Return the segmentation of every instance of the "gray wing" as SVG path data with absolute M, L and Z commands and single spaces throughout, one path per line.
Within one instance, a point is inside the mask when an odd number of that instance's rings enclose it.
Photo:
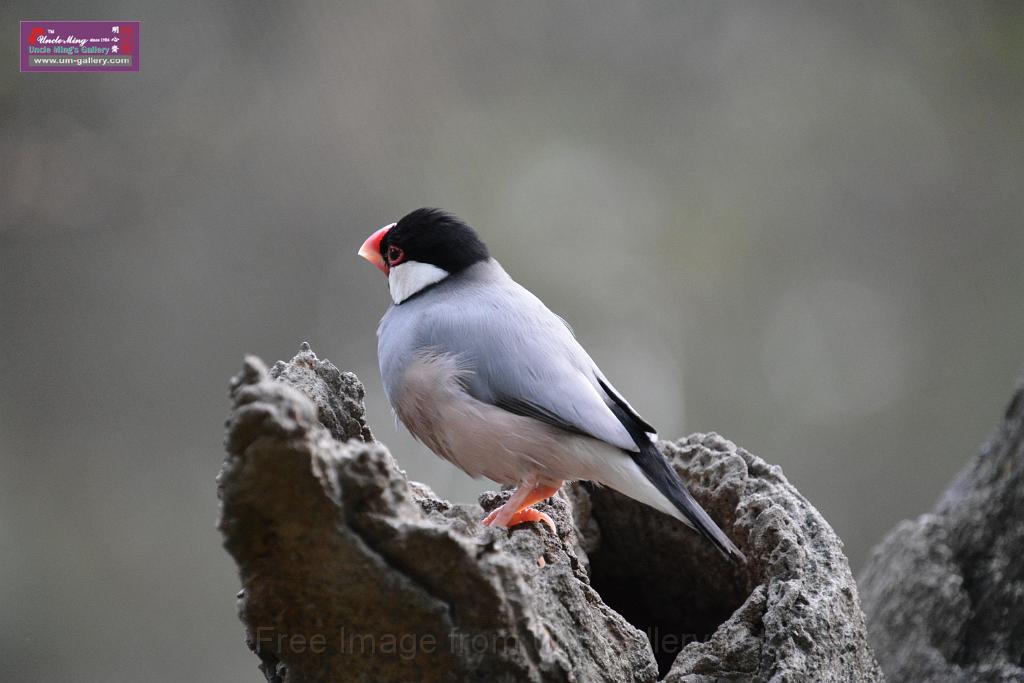
M 418 321 L 417 346 L 452 354 L 471 372 L 466 379 L 466 391 L 478 400 L 576 432 L 589 435 L 625 450 L 638 451 L 633 438 L 610 406 L 617 405 L 631 413 L 646 431 L 654 432 L 611 386 L 564 322 L 528 291 L 505 276 L 499 283 L 475 290 L 467 295 L 435 305 Z

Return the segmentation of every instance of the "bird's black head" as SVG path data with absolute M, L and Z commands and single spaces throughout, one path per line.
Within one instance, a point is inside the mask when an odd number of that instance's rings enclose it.
M 490 257 L 487 248 L 473 229 L 449 212 L 434 208 L 420 208 L 406 215 L 383 235 L 378 248 L 381 258 L 389 269 L 406 262 L 415 262 L 433 265 L 449 273 L 454 274 L 475 263 Z
M 453 215 L 440 209 L 424 208 L 411 212 L 396 223 L 380 228 L 365 241 L 359 251 L 359 255 L 368 260 L 388 276 L 392 298 L 396 304 L 405 300 L 448 277 L 474 264 L 489 258 L 488 250 L 474 230 Z

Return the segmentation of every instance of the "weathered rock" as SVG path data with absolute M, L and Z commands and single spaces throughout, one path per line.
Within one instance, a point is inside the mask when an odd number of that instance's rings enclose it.
M 355 438 L 368 442 L 375 440 L 365 421 L 365 410 L 363 402 L 365 392 L 362 384 L 354 373 L 340 371 L 331 361 L 318 359 L 308 343 L 302 342 L 299 353 L 289 362 L 279 361 L 269 370 L 270 377 L 291 385 L 312 400 L 318 411 L 318 419 L 331 433 L 339 442 Z
M 1024 544 L 1024 389 L 1021 385 L 1007 409 L 1004 420 L 982 449 L 980 455 L 960 473 L 933 512 L 900 524 L 875 548 L 861 579 L 865 610 L 870 618 L 870 637 L 886 674 L 895 681 L 1024 681 L 1024 564 L 1020 557 Z
M 587 484 L 572 484 L 541 506 L 557 523 L 558 537 L 541 525 L 525 525 L 510 531 L 482 527 L 478 520 L 509 494 L 484 494 L 480 505 L 454 505 L 437 498 L 426 486 L 408 480 L 384 447 L 372 441 L 363 421 L 358 381 L 331 382 L 338 372 L 305 347 L 295 359 L 268 371 L 252 357 L 233 383 L 234 410 L 229 421 L 227 457 L 220 479 L 224 544 L 238 564 L 243 587 L 238 604 L 250 644 L 268 681 L 604 681 L 817 680 L 877 680 L 881 676 L 868 648 L 856 590 L 837 536 L 777 469 L 713 433 L 661 445 L 694 494 L 749 557 L 747 565 L 731 565 L 698 536 L 671 519 L 614 492 Z M 331 434 L 359 437 L 342 443 Z
M 737 573 L 724 564 L 713 548 L 671 520 L 606 488 L 594 492 L 593 514 L 602 532 L 601 548 L 590 552 L 592 582 L 607 602 L 634 623 L 658 634 L 684 633 L 694 639 L 676 656 L 665 681 L 744 680 L 877 680 L 882 678 L 866 641 L 864 618 L 858 602 L 857 590 L 840 540 L 821 516 L 785 478 L 780 470 L 716 434 L 696 434 L 675 443 L 661 443 L 662 450 L 689 484 L 693 494 L 716 520 L 724 523 L 749 560 Z M 624 561 L 631 557 L 644 558 L 636 563 Z

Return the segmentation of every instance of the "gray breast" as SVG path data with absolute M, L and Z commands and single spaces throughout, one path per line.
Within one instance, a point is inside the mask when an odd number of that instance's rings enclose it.
M 601 386 L 602 374 L 565 324 L 538 299 L 511 279 L 493 258 L 473 266 L 400 305 L 391 307 L 381 322 L 379 345 L 381 370 L 389 400 L 395 408 L 403 374 L 418 354 L 424 351 L 455 356 L 466 371 L 462 380 L 468 394 L 486 404 L 529 406 L 536 409 L 534 413 L 556 416 L 566 427 L 626 450 L 636 450 L 634 440 L 610 409 L 611 398 Z

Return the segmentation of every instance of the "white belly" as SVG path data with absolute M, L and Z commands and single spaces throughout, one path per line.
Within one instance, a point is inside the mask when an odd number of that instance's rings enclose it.
M 516 485 L 526 482 L 556 487 L 566 480 L 589 480 L 603 484 L 680 519 L 679 511 L 646 478 L 630 456 L 617 447 L 591 437 L 574 434 L 529 417 L 517 415 L 473 398 L 464 390 L 460 379 L 465 372 L 452 357 L 444 355 L 422 355 L 404 372 L 395 407 L 398 417 L 417 439 L 473 477 L 484 477 L 502 484 Z
M 414 436 L 436 453 L 459 467 L 473 477 L 484 477 L 503 484 L 517 484 L 532 478 L 541 483 L 556 485 L 570 476 L 559 453 L 565 449 L 559 442 L 559 430 L 534 419 L 517 415 L 479 401 L 466 393 L 460 381 L 462 373 L 454 359 L 443 355 L 424 355 L 415 360 L 404 374 L 395 407 L 398 417 Z

